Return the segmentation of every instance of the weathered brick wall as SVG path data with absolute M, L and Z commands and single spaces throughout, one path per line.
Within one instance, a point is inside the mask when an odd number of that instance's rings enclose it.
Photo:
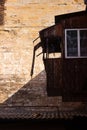
M 41 48 L 36 51 L 35 59 L 34 74 L 32 78 L 32 80 L 30 74 L 32 64 L 33 56 L 33 49 L 36 44 L 39 43 L 39 40 L 34 43 L 33 44 L 33 40 L 40 34 L 38 32 L 43 29 L 54 24 L 55 22 L 55 15 L 84 10 L 85 8 L 83 1 L 84 0 L 1 0 L 0 3 L 0 104 L 3 105 L 55 105 L 59 105 L 61 100 L 61 97 L 49 98 L 46 93 L 46 76 L 42 59 L 42 54 L 38 56 L 37 55 L 42 51 Z

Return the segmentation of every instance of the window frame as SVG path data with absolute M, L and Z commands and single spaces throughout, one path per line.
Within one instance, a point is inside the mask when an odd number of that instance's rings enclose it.
M 81 56 L 80 49 L 80 30 L 87 30 L 87 28 L 78 28 L 80 29 L 76 28 L 74 29 L 65 29 L 65 58 L 87 58 L 87 56 Z M 76 30 L 77 32 L 77 47 L 78 53 L 77 51 L 78 55 L 76 56 L 68 56 L 67 53 L 67 31 L 71 31 L 69 30 L 74 31 Z

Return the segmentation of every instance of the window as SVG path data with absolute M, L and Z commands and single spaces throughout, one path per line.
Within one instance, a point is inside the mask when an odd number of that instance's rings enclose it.
M 68 58 L 81 58 L 79 57 L 83 58 L 87 57 L 87 29 L 65 29 L 65 57 Z

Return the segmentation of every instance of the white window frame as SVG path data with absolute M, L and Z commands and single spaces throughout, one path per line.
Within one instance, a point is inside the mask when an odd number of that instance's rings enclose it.
M 87 28 L 81 28 L 79 29 L 65 29 L 65 58 L 87 58 L 87 56 L 81 56 L 80 53 L 80 30 L 87 30 Z M 78 50 L 78 55 L 76 56 L 67 56 L 67 31 L 71 31 L 70 30 L 76 31 L 75 30 L 77 31 L 77 43 L 78 45 L 77 44 Z

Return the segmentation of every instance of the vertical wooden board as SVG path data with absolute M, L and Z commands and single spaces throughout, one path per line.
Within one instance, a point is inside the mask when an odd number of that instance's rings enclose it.
M 54 64 L 53 60 L 49 59 L 47 63 L 47 78 L 48 82 L 47 83 L 47 87 L 52 88 L 54 85 Z
M 61 72 L 62 68 L 61 59 L 55 59 L 54 64 L 54 87 L 58 89 L 58 91 L 61 91 L 62 87 L 61 89 L 62 83 L 62 72 L 61 74 L 62 70 Z
M 45 59 L 45 66 L 47 78 L 47 87 L 50 88 L 53 86 L 54 86 L 54 75 L 53 74 L 54 70 L 52 69 L 54 69 L 53 65 L 53 61 L 50 59 Z
M 83 101 L 87 100 L 87 74 L 86 76 L 87 70 L 87 60 L 85 59 L 69 59 L 71 60 L 66 60 L 63 65 L 64 65 L 63 68 L 64 66 L 63 71 L 64 69 L 63 74 L 63 76 L 66 76 L 64 77 L 63 78 L 63 83 L 64 87 L 63 92 L 62 97 L 63 95 L 63 101 Z
M 76 76 L 76 86 L 78 86 L 77 89 L 77 93 L 81 93 L 83 96 L 84 98 L 84 93 L 87 93 L 87 59 L 81 59 L 83 60 L 79 59 L 77 63 L 78 69 L 77 67 Z
M 48 95 L 52 96 L 56 96 L 61 95 L 61 89 L 62 91 L 61 85 L 62 87 L 61 82 L 62 84 L 61 79 L 62 77 L 61 76 L 62 72 L 61 74 L 61 60 L 59 59 L 46 59 L 45 62 L 46 69 L 47 79 L 47 91 Z
M 70 60 L 64 60 L 63 65 L 63 94 L 64 92 L 66 96 L 66 93 L 69 94 L 73 92 L 74 91 L 75 81 L 75 62 L 69 59 Z

